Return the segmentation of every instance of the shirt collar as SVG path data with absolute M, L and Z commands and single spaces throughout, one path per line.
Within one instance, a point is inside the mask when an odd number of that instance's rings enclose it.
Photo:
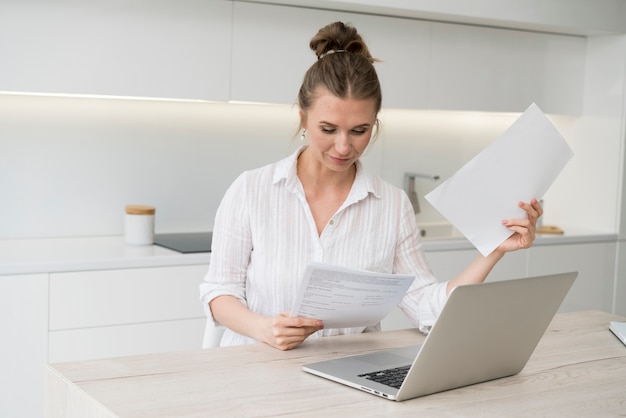
M 287 189 L 294 193 L 298 192 L 303 193 L 302 187 L 297 175 L 297 160 L 299 155 L 306 149 L 307 145 L 303 145 L 288 157 L 276 163 L 276 168 L 273 178 L 273 184 L 276 184 L 284 180 Z M 355 180 L 346 203 L 351 203 L 347 201 L 357 201 L 365 198 L 370 193 L 378 199 L 381 195 L 380 191 L 375 185 L 374 178 L 365 170 L 360 160 L 356 160 L 356 173 Z

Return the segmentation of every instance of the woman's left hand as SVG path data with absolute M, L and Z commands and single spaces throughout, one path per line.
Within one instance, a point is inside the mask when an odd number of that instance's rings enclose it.
M 535 239 L 536 233 L 536 225 L 537 219 L 543 214 L 543 210 L 537 199 L 532 199 L 531 203 L 519 202 L 519 207 L 523 209 L 527 214 L 527 218 L 505 220 L 501 222 L 505 227 L 514 233 L 496 249 L 502 252 L 508 252 L 531 247 Z

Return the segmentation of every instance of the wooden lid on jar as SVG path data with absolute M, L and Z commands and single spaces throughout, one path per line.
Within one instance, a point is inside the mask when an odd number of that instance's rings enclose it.
M 126 205 L 125 209 L 126 213 L 126 214 L 141 215 L 151 215 L 155 214 L 155 208 L 151 206 L 145 205 L 139 205 L 134 204 L 130 205 Z

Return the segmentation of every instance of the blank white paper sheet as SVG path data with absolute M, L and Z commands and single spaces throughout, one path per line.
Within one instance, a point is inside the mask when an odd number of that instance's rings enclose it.
M 447 180 L 424 197 L 477 248 L 482 255 L 487 256 L 513 233 L 500 223 L 505 219 L 523 218 L 527 215 L 518 205 L 519 201 L 529 202 L 533 197 L 540 200 L 573 155 L 573 152 L 557 129 L 534 102 L 510 127 L 480 153 L 467 163 Z

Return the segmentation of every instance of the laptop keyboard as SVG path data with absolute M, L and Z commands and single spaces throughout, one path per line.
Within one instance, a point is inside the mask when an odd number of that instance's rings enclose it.
M 398 367 L 374 372 L 360 375 L 359 376 L 394 388 L 399 389 L 407 374 L 411 366 L 407 364 L 407 366 Z

